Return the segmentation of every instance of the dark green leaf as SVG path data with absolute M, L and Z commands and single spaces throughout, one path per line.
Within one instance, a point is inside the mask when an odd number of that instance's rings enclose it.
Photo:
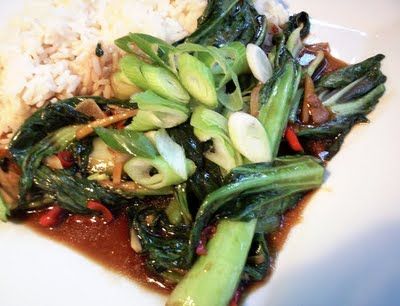
M 369 71 L 375 67 L 379 67 L 380 63 L 384 58 L 385 56 L 381 54 L 378 54 L 359 63 L 345 67 L 328 74 L 320 79 L 317 84 L 318 88 L 338 88 L 343 87 L 366 75 Z
M 261 44 L 264 40 L 266 28 L 266 21 L 265 16 L 258 15 L 251 2 L 247 0 L 242 1 L 236 0 L 215 0 L 209 1 L 204 15 L 200 18 L 198 29 L 186 39 L 186 41 L 205 45 L 212 45 L 220 47 L 234 41 L 239 41 L 245 44 L 252 43 Z
M 112 209 L 128 203 L 126 199 L 102 187 L 95 182 L 74 175 L 71 171 L 63 170 L 54 171 L 42 165 L 35 174 L 34 181 L 37 187 L 51 194 L 55 197 L 58 204 L 65 209 L 73 213 L 88 213 L 91 211 L 87 207 L 87 200 L 96 200 Z

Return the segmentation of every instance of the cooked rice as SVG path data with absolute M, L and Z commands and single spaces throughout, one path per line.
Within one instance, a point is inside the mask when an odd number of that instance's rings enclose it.
M 110 82 L 110 77 L 118 68 L 118 61 L 122 54 L 113 44 L 113 40 L 130 32 L 140 32 L 150 34 L 171 42 L 181 39 L 196 29 L 198 18 L 206 6 L 207 0 L 44 0 L 37 0 L 27 5 L 25 11 L 21 13 L 19 18 L 11 22 L 7 29 L 0 34 L 1 43 L 0 48 L 0 145 L 7 143 L 10 136 L 33 111 L 48 102 L 52 102 L 77 95 L 101 95 L 109 99 L 114 94 Z M 274 0 L 256 0 L 256 9 L 263 13 L 270 11 L 276 20 L 280 22 L 288 17 L 282 6 Z M 105 54 L 100 58 L 95 55 L 95 47 L 100 42 Z

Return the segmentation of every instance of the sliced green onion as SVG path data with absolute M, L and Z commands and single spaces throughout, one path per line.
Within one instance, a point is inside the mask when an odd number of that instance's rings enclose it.
M 171 72 L 164 68 L 150 65 L 142 65 L 141 68 L 141 72 L 147 83 L 147 88 L 153 91 L 162 97 L 175 101 L 178 101 L 182 103 L 188 103 L 190 98 L 188 93 L 182 86 L 176 77 Z
M 267 56 L 263 50 L 258 46 L 254 44 L 247 44 L 246 51 L 247 61 L 250 67 L 251 71 L 256 79 L 265 84 L 272 76 L 273 72 L 272 66 Z
M 135 157 L 128 161 L 124 166 L 124 170 L 129 176 L 132 180 L 141 185 L 147 188 L 152 189 L 160 189 L 165 187 L 174 185 L 179 184 L 185 181 L 174 171 L 162 157 L 157 157 L 152 159 Z M 195 167 L 194 163 L 190 160 L 186 159 L 186 165 L 188 174 L 191 175 L 195 171 Z
M 175 142 L 171 138 L 163 128 L 155 133 L 155 143 L 158 151 L 163 158 L 174 171 L 184 180 L 188 180 L 188 174 L 186 164 L 186 160 L 185 153 L 182 147 Z
M 235 148 L 250 161 L 254 163 L 271 161 L 272 157 L 272 154 L 267 134 L 262 124 L 255 117 L 243 112 L 236 112 L 230 115 L 228 122 L 229 135 Z
M 209 107 L 214 108 L 218 105 L 217 96 L 214 79 L 210 69 L 203 63 L 195 57 L 187 53 L 182 53 L 177 55 L 176 59 L 179 77 L 182 84 L 195 99 Z

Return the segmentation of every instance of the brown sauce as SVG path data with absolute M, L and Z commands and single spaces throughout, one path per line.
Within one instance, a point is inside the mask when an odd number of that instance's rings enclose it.
M 48 228 L 44 227 L 39 224 L 39 219 L 47 211 L 38 211 L 19 217 L 19 221 L 21 221 L 36 232 L 61 243 L 83 254 L 89 258 L 114 272 L 124 276 L 129 279 L 141 285 L 164 294 L 168 294 L 174 287 L 163 283 L 154 275 L 150 275 L 146 268 L 143 255 L 138 254 L 133 251 L 130 245 L 129 229 L 128 218 L 124 212 L 117 214 L 113 221 L 106 225 L 100 218 L 94 217 L 75 215 L 66 217 L 64 221 L 54 228 Z M 306 195 L 298 204 L 295 208 L 287 212 L 283 218 L 281 227 L 275 232 L 268 237 L 269 246 L 273 260 L 282 248 L 290 232 L 291 228 L 301 221 L 303 212 L 310 195 Z M 261 285 L 265 282 L 260 282 L 251 287 L 256 287 Z
M 269 249 L 273 258 L 276 258 L 280 250 L 281 250 L 285 243 L 292 228 L 296 225 L 302 221 L 303 212 L 314 192 L 310 192 L 305 196 L 304 196 L 294 208 L 290 210 L 284 215 L 280 228 L 276 231 L 268 236 L 268 243 Z
M 150 275 L 146 269 L 143 256 L 134 252 L 130 245 L 129 228 L 128 219 L 124 211 L 118 214 L 111 223 L 105 224 L 100 218 L 76 215 L 69 216 L 60 224 L 57 227 L 51 228 L 42 227 L 38 222 L 44 211 L 31 213 L 21 217 L 21 221 L 35 231 L 45 236 L 57 241 L 78 251 L 103 266 L 136 282 L 141 285 L 165 294 L 171 291 L 172 288 L 162 283 L 154 276 Z

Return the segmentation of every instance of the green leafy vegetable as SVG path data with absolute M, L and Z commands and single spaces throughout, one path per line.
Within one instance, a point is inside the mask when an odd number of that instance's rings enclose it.
M 170 222 L 175 225 L 183 222 L 186 226 L 192 222 L 192 218 L 191 214 L 189 210 L 186 192 L 186 188 L 185 184 L 180 184 L 175 187 L 174 193 L 174 197 L 171 201 L 166 210 L 166 213 Z
M 292 99 L 297 89 L 295 80 L 298 72 L 295 63 L 289 57 L 285 64 L 275 72 L 273 77 L 264 85 L 260 92 L 260 101 L 261 105 L 258 118 L 265 128 L 268 136 L 270 149 L 272 156 L 276 156 L 282 136 L 287 124 L 292 106 Z
M 300 35 L 301 39 L 303 39 L 307 37 L 310 31 L 311 24 L 310 21 L 309 15 L 305 12 L 304 11 L 297 14 L 293 15 L 289 17 L 289 21 L 285 24 L 284 29 L 284 34 L 287 38 L 288 37 L 297 29 L 301 27 Z
M 192 304 L 213 306 L 228 305 L 238 284 L 250 247 L 251 240 L 241 239 L 252 235 L 256 225 L 256 221 L 248 222 L 243 222 L 224 220 L 219 223 L 216 231 L 224 233 L 227 235 L 216 235 L 210 241 L 207 246 L 209 250 L 207 256 L 200 256 L 196 263 L 179 283 L 170 296 L 166 304 L 171 306 L 176 305 L 186 305 L 189 296 Z M 225 252 L 218 252 L 221 248 Z
M 20 166 L 26 157 L 26 156 L 31 149 L 35 145 L 49 134 L 63 127 L 70 125 L 86 123 L 89 119 L 87 116 L 75 110 L 73 105 L 69 104 L 78 104 L 80 100 L 77 98 L 72 100 L 67 100 L 64 102 L 59 102 L 40 109 L 37 111 L 28 119 L 25 122 L 13 137 L 9 146 L 9 150 Z
M 241 162 L 241 156 L 234 148 L 232 143 L 228 135 L 227 119 L 218 113 L 203 107 L 197 107 L 192 114 L 191 124 L 194 128 L 194 133 L 200 141 L 212 141 L 212 147 L 204 154 L 206 158 L 215 163 L 227 171 L 242 163 Z
M 157 151 L 153 145 L 143 133 L 137 132 L 127 129 L 122 130 L 118 130 L 108 129 L 100 127 L 95 129 L 96 134 L 111 148 L 120 152 L 129 154 L 135 156 L 150 158 L 157 157 Z
M 201 229 L 207 224 L 215 213 L 221 210 L 224 205 L 230 205 L 230 201 L 250 195 L 265 193 L 269 193 L 269 201 L 277 200 L 301 192 L 314 189 L 320 186 L 323 179 L 324 169 L 314 158 L 307 156 L 302 157 L 286 157 L 278 158 L 270 163 L 265 163 L 245 165 L 235 168 L 227 178 L 228 183 L 206 197 L 197 214 L 196 219 L 191 236 L 191 243 L 192 247 L 197 246 Z
M 318 88 L 336 88 L 343 87 L 366 75 L 369 71 L 375 67 L 379 67 L 380 63 L 384 58 L 384 55 L 378 54 L 362 62 L 340 69 L 328 74 L 319 80 L 317 84 Z
M 91 212 L 87 207 L 88 200 L 97 200 L 111 208 L 115 208 L 121 205 L 127 204 L 126 199 L 102 187 L 95 182 L 74 175 L 69 170 L 60 170 L 54 171 L 44 166 L 43 166 L 38 169 L 34 178 L 34 182 L 37 187 L 53 195 L 60 206 L 73 213 L 85 214 Z
M 251 2 L 247 0 L 242 1 L 236 0 L 232 1 L 224 0 L 214 0 L 208 2 L 208 6 L 204 14 L 199 20 L 198 29 L 185 40 L 189 42 L 205 45 L 212 45 L 220 47 L 234 41 L 238 41 L 244 44 L 252 43 L 261 44 L 264 39 L 266 31 L 266 20 L 265 16 L 258 15 Z
M 20 198 L 23 202 L 28 191 L 32 186 L 33 180 L 35 173 L 40 166 L 44 158 L 63 150 L 75 140 L 75 136 L 78 126 L 68 126 L 61 129 L 47 136 L 37 143 L 28 151 L 21 164 L 23 171 L 20 181 Z
M 190 260 L 199 241 L 201 231 L 219 211 L 230 211 L 229 207 L 240 198 L 244 202 L 256 195 L 264 194 L 269 203 L 276 203 L 282 199 L 319 187 L 323 180 L 324 168 L 313 158 L 305 156 L 303 157 L 292 157 L 278 158 L 273 162 L 247 165 L 235 168 L 227 178 L 227 184 L 208 195 L 197 213 L 190 237 L 191 252 L 189 256 Z M 241 276 L 256 228 L 257 220 L 253 218 L 246 222 L 241 221 L 223 220 L 219 222 L 215 235 L 207 244 L 207 256 L 200 256 L 173 292 L 167 304 L 180 303 L 189 297 L 197 303 L 204 302 L 208 305 L 214 305 L 214 297 L 218 297 L 217 305 L 224 305 L 232 297 Z M 257 272 L 262 273 L 266 268 L 262 266 L 249 266 L 246 271 L 252 268 L 253 273 Z M 199 286 L 206 288 L 208 293 L 206 297 L 198 291 Z M 230 273 L 221 273 L 221 267 Z M 266 201 L 259 201 L 258 204 L 263 205 Z M 255 278 L 260 276 L 253 274 Z M 224 292 L 220 293 L 223 287 Z M 257 210 L 256 206 L 252 208 Z
M 166 42 L 160 39 L 150 35 L 139 33 L 129 33 L 129 43 L 134 43 L 136 47 L 138 47 L 143 52 L 155 63 L 173 72 L 170 67 L 170 62 L 172 59 L 169 55 L 173 50 L 174 52 L 174 47 Z

